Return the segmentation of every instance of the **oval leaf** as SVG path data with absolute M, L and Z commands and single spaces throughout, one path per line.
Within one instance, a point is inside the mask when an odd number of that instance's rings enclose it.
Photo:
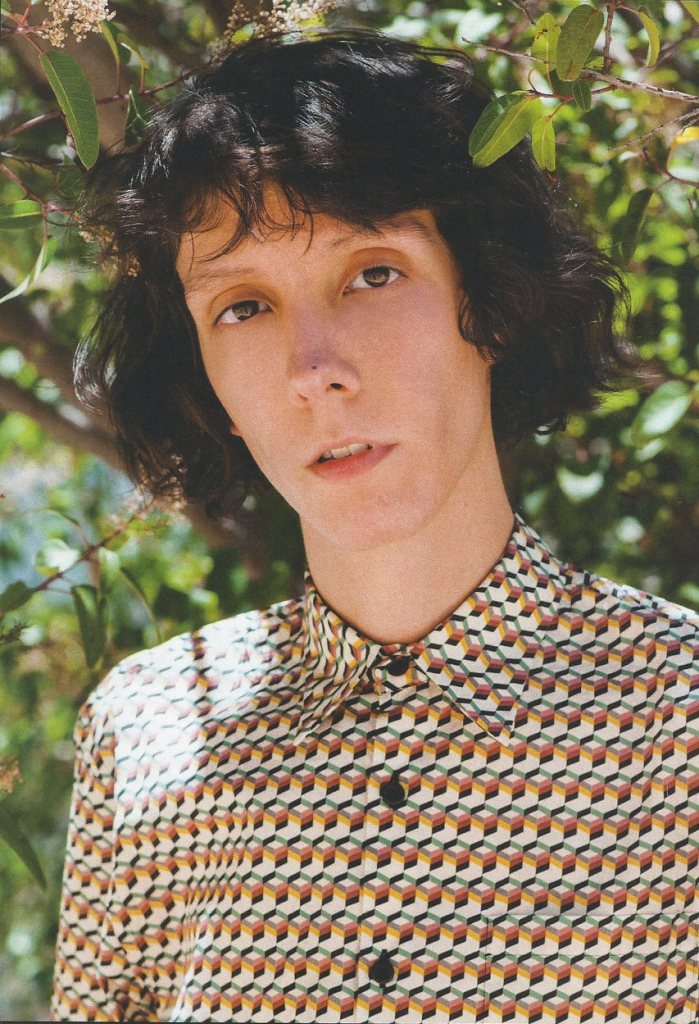
M 40 60 L 52 89 L 64 114 L 78 154 L 84 166 L 88 168 L 93 166 L 99 154 L 99 126 L 95 99 L 86 76 L 79 65 L 67 54 L 57 51 L 52 51 L 41 55 Z
M 99 590 L 102 595 L 106 595 L 112 591 L 114 585 L 120 576 L 120 555 L 115 551 L 103 547 L 99 548 L 98 557 L 100 570 L 99 583 Z
M 508 97 L 490 102 L 482 113 L 470 136 L 469 151 L 475 166 L 483 168 L 490 165 L 517 145 L 524 137 L 541 114 L 542 104 L 539 98 L 524 94 Z
M 42 546 L 36 555 L 35 564 L 38 571 L 44 575 L 50 576 L 58 572 L 64 572 L 72 567 L 80 557 L 80 553 L 74 549 L 70 548 L 64 541 L 56 538 L 49 538 Z
M 699 0 L 683 0 L 682 5 L 692 18 L 699 23 Z
M 106 646 L 107 630 L 107 607 L 104 599 L 100 599 L 96 587 L 89 585 L 76 585 L 71 588 L 74 604 L 78 619 L 85 656 L 88 667 L 93 668 L 100 662 Z
M 626 213 L 615 230 L 615 245 L 617 257 L 626 265 L 630 262 L 638 243 L 641 230 L 646 214 L 649 202 L 653 194 L 653 190 L 647 188 L 640 190 L 633 195 L 629 201 Z
M 8 585 L 0 595 L 0 614 L 5 614 L 9 612 L 14 611 L 23 606 L 32 597 L 34 590 L 22 581 L 16 581 Z
M 20 231 L 29 229 L 43 222 L 43 214 L 40 204 L 32 200 L 20 200 L 0 207 L 0 230 Z
M 546 13 L 536 22 L 535 34 L 531 49 L 532 57 L 545 61 L 548 65 L 555 66 L 558 40 L 560 36 L 561 28 L 552 14 Z
M 590 111 L 592 104 L 592 95 L 590 86 L 587 81 L 580 79 L 576 79 L 572 85 L 572 91 L 574 99 L 578 107 L 583 111 Z
M 691 404 L 692 398 L 691 391 L 684 381 L 675 380 L 663 384 L 646 399 L 638 413 L 631 427 L 631 437 L 634 444 L 642 448 L 650 439 L 666 434 L 680 421 Z
M 131 56 L 131 51 L 121 44 L 119 40 L 120 30 L 112 21 L 103 20 L 101 23 L 101 28 L 104 35 L 111 50 L 117 65 L 121 64 L 125 65 L 129 63 Z
M 549 116 L 544 116 L 536 121 L 532 127 L 531 132 L 532 152 L 539 166 L 550 172 L 555 171 L 556 153 L 556 139 L 552 121 Z
M 572 81 L 578 78 L 604 25 L 604 12 L 600 9 L 595 9 L 583 3 L 571 11 L 562 27 L 557 46 L 556 63 L 556 71 L 563 81 Z
M 0 805 L 0 835 L 14 851 L 42 888 L 46 888 L 46 880 L 37 856 L 29 840 L 14 814 L 4 806 Z
M 646 61 L 646 65 L 650 67 L 654 66 L 657 62 L 660 49 L 660 36 L 658 27 L 650 14 L 646 8 L 641 7 L 636 12 L 642 21 L 649 39 L 649 46 Z
M 56 237 L 49 236 L 45 240 L 40 251 L 36 262 L 34 266 L 27 277 L 11 291 L 0 298 L 0 304 L 10 300 L 18 296 L 27 290 L 39 276 L 51 261 L 56 249 Z

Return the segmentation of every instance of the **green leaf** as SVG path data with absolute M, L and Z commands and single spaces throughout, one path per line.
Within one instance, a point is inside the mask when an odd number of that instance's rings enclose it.
M 123 30 L 119 30 L 118 34 L 119 44 L 125 49 L 135 56 L 143 70 L 148 69 L 150 66 L 146 60 L 142 56 L 137 45 Z
M 27 277 L 11 291 L 0 298 L 0 304 L 8 301 L 18 296 L 26 291 L 34 282 L 51 261 L 55 253 L 57 241 L 55 237 L 50 236 L 45 239 L 38 256 L 37 261 Z
M 649 46 L 646 61 L 646 65 L 650 67 L 654 66 L 658 59 L 660 48 L 660 33 L 657 25 L 646 8 L 641 7 L 636 12 L 642 21 L 649 39 Z
M 127 146 L 136 145 L 140 140 L 144 129 L 147 125 L 150 119 L 150 111 L 147 105 L 139 95 L 131 88 L 129 92 L 129 103 L 125 131 L 125 142 Z
M 561 31 L 560 26 L 552 14 L 546 12 L 537 22 L 535 28 L 535 34 L 531 49 L 532 57 L 545 61 L 550 66 L 554 66 L 556 61 L 557 46 Z
M 531 130 L 532 152 L 539 166 L 550 172 L 555 171 L 556 157 L 556 136 L 550 116 L 544 115 L 535 122 Z
M 28 602 L 35 590 L 22 581 L 15 581 L 7 586 L 4 591 L 0 594 L 0 614 L 5 614 L 18 609 Z
M 3 12 L 8 13 L 12 10 L 9 2 L 9 0 L 0 0 L 0 7 Z
M 156 636 L 158 644 L 161 642 L 161 635 L 159 627 L 153 611 L 139 583 L 130 571 L 123 567 L 121 567 L 121 575 L 125 578 L 129 585 L 142 602 L 151 620 Z
M 100 593 L 104 596 L 111 592 L 120 575 L 120 558 L 117 552 L 101 547 L 98 552 L 98 557 L 100 569 L 99 586 Z
M 583 3 L 571 11 L 563 25 L 557 46 L 556 67 L 559 77 L 565 81 L 572 81 L 578 78 L 604 25 L 604 12 L 600 9 L 595 9 Z
M 63 540 L 56 538 L 49 538 L 41 547 L 36 556 L 35 565 L 38 571 L 44 575 L 50 576 L 58 572 L 64 572 L 72 567 L 80 557 L 80 552 L 69 547 Z
M 0 207 L 0 230 L 19 231 L 30 229 L 39 224 L 43 223 L 43 213 L 40 204 L 32 200 L 20 200 Z
M 631 427 L 631 440 L 638 447 L 642 447 L 651 439 L 668 433 L 681 419 L 691 404 L 692 398 L 690 389 L 684 381 L 676 380 L 664 383 L 647 398 L 641 407 Z
M 571 503 L 578 504 L 591 499 L 600 491 L 604 483 L 604 473 L 597 469 L 591 473 L 584 475 L 575 473 L 564 466 L 560 466 L 556 472 L 557 481 L 561 490 Z
M 490 165 L 509 151 L 521 141 L 541 114 L 542 106 L 540 99 L 526 94 L 509 96 L 490 102 L 482 113 L 471 134 L 469 142 L 469 152 L 473 159 L 474 166 L 483 168 Z
M 101 23 L 101 29 L 111 50 L 117 65 L 121 64 L 126 65 L 130 62 L 131 56 L 131 51 L 119 42 L 120 32 L 119 27 L 112 21 L 103 20 Z
M 74 604 L 78 619 L 85 656 L 88 667 L 93 668 L 101 661 L 106 647 L 108 610 L 104 598 L 100 598 L 96 588 L 90 585 L 76 585 L 71 588 Z
M 42 888 L 46 889 L 46 880 L 37 856 L 29 840 L 14 814 L 4 806 L 0 804 L 0 835 L 14 851 Z
M 573 96 L 578 107 L 583 111 L 589 111 L 592 106 L 592 95 L 590 85 L 585 80 L 577 79 L 572 83 L 572 90 Z
M 699 0 L 683 0 L 682 5 L 692 18 L 699 23 Z
M 617 257 L 624 265 L 628 265 L 636 249 L 649 202 L 653 194 L 653 190 L 646 188 L 634 193 L 629 201 L 626 214 L 616 226 L 614 232 L 614 246 Z
M 99 126 L 95 99 L 86 76 L 77 62 L 67 54 L 57 51 L 52 51 L 39 57 L 53 91 L 64 114 L 78 154 L 85 167 L 89 168 L 93 166 L 99 156 Z

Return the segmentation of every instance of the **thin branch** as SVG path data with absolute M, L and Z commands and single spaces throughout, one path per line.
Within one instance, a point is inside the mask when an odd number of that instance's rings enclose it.
M 35 117 L 21 124 L 0 136 L 0 140 L 4 140 L 44 122 L 61 117 L 60 111 L 52 111 Z
M 645 82 L 636 82 L 591 69 L 585 68 L 581 74 L 585 79 L 608 82 L 614 88 L 628 89 L 646 92 L 666 98 L 696 103 L 699 108 L 699 95 L 696 95 L 658 87 Z M 514 58 L 548 66 L 553 66 L 551 61 L 528 54 L 521 53 L 497 46 L 492 46 L 479 42 L 474 42 L 462 37 L 464 44 Z
M 611 0 L 607 4 L 607 14 L 605 26 L 605 33 L 603 49 L 603 69 L 605 73 L 609 72 L 612 66 L 612 59 L 610 53 L 612 42 L 612 26 L 616 8 L 615 0 Z
M 66 403 L 78 407 L 73 381 L 73 358 L 71 352 L 57 341 L 54 335 L 32 312 L 24 297 L 20 296 L 0 306 L 0 342 L 17 348 L 25 359 L 33 365 L 41 377 L 51 380 L 58 388 L 60 396 Z M 97 424 L 104 421 L 96 414 L 91 417 Z M 0 287 L 6 284 L 0 277 Z
M 584 69 L 582 74 L 587 79 L 609 82 L 613 87 L 645 92 L 669 99 L 675 99 L 696 104 L 699 108 L 699 95 L 691 94 L 669 89 L 658 87 L 646 82 L 636 82 L 590 69 Z
M 94 426 L 83 427 L 60 412 L 61 408 L 44 402 L 29 390 L 20 387 L 13 381 L 0 377 L 0 407 L 6 411 L 20 413 L 31 418 L 51 437 L 65 444 L 77 447 L 99 457 L 114 469 L 123 472 L 115 443 L 109 436 Z
M 681 123 L 687 121 L 691 123 L 699 120 L 699 110 L 692 110 L 662 123 L 642 135 L 626 141 L 614 147 L 608 147 L 608 152 L 614 152 L 630 148 L 650 138 L 657 133 L 671 125 Z

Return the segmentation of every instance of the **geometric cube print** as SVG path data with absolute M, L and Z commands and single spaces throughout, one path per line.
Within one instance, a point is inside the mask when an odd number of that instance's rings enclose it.
M 76 727 L 78 758 L 61 916 L 53 1013 L 57 1020 L 268 1021 L 393 1021 L 696 1022 L 699 1015 L 697 892 L 699 852 L 699 623 L 690 611 L 562 564 L 519 518 L 503 557 L 465 602 L 422 641 L 385 646 L 362 636 L 325 605 L 309 577 L 304 598 L 221 622 L 123 661 L 91 695 Z

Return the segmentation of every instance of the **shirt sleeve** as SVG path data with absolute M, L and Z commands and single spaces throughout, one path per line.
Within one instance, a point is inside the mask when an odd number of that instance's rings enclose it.
M 51 1009 L 52 1019 L 60 1021 L 136 1021 L 157 1020 L 154 998 L 149 994 L 147 971 L 121 952 L 114 936 L 119 914 L 114 895 L 114 878 L 118 837 L 115 825 L 115 738 L 107 701 L 98 695 L 103 685 L 81 710 L 75 729 L 77 756 L 60 914 L 53 999 Z

